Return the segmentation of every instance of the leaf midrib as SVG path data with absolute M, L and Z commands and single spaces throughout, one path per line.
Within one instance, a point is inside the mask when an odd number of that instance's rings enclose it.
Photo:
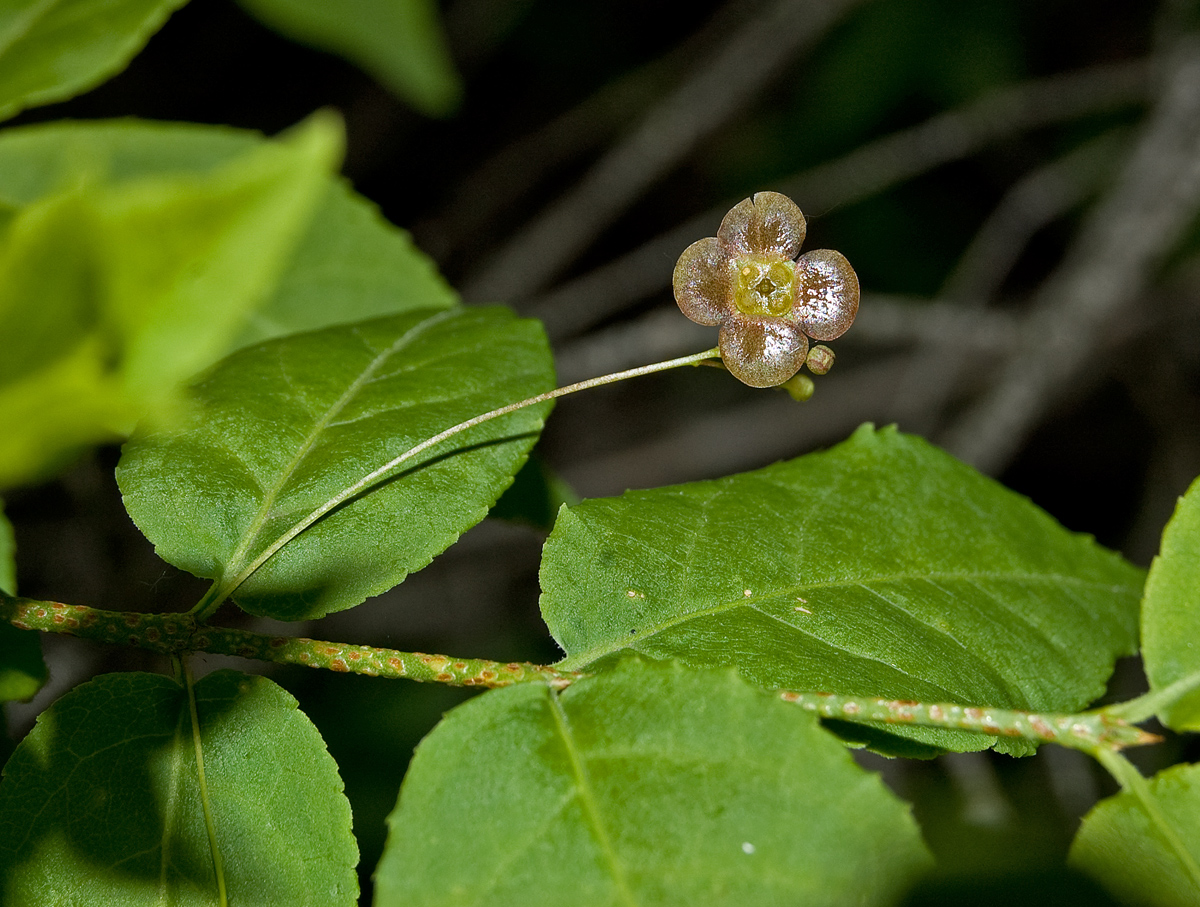
M 582 758 L 569 727 L 568 721 L 557 694 L 550 693 L 548 698 L 556 729 L 570 760 L 572 773 L 586 820 L 593 831 L 595 839 L 607 863 L 621 901 L 630 907 L 638 907 L 638 902 L 630 888 L 619 859 L 600 816 L 600 812 Z
M 241 542 L 225 563 L 222 577 L 239 576 L 246 563 L 251 547 L 257 540 L 286 484 L 315 445 L 321 434 L 386 361 L 400 352 L 428 329 L 452 316 L 461 314 L 461 309 L 453 308 L 432 315 L 415 325 L 394 341 L 392 345 L 373 358 L 332 406 L 328 408 L 314 424 L 280 474 L 276 482 L 264 489 L 262 502 L 254 518 L 244 533 Z

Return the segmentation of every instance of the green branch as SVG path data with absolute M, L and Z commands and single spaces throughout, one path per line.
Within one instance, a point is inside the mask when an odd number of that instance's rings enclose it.
M 189 614 L 161 614 L 109 611 L 80 606 L 9 597 L 0 592 L 0 619 L 22 629 L 66 634 L 110 644 L 123 644 L 177 657 L 199 651 L 390 678 L 490 688 L 537 681 L 562 690 L 586 674 L 527 663 L 503 663 L 480 659 L 466 659 L 295 637 L 274 636 L 202 624 Z M 779 697 L 823 717 L 856 722 L 943 727 L 1052 743 L 1092 753 L 1157 742 L 1159 738 L 1142 730 L 1113 714 L 1111 708 L 1081 713 L 1042 713 L 946 703 L 927 703 L 809 692 L 779 691 Z
M 560 689 L 584 675 L 526 663 L 503 663 L 480 659 L 455 659 L 451 657 L 295 637 L 274 636 L 202 624 L 188 614 L 163 614 L 109 611 L 82 606 L 15 598 L 0 593 L 0 618 L 19 628 L 70 635 L 109 644 L 126 645 L 176 657 L 201 651 L 344 672 L 461 686 L 501 687 L 524 682 L 543 682 Z
M 1093 754 L 1101 750 L 1118 750 L 1125 747 L 1160 742 L 1160 738 L 1127 723 L 1102 710 L 1079 713 L 1032 712 L 948 703 L 931 703 L 819 693 L 780 691 L 780 698 L 826 718 L 865 723 L 877 723 L 949 728 L 978 732 L 993 736 L 1017 737 L 1042 742 L 1054 743 Z

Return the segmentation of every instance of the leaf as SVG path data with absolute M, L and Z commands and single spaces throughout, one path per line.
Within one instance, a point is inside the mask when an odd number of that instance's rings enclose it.
M 172 414 L 178 384 L 226 350 L 248 312 L 268 294 L 308 220 L 340 145 L 339 126 L 317 118 L 282 142 L 263 143 L 206 175 L 154 175 L 115 186 L 69 189 L 28 204 L 11 223 L 0 249 L 0 335 L 10 340 L 0 371 L 0 424 L 17 427 L 0 437 L 0 486 L 38 478 L 82 445 L 124 434 L 140 416 L 162 419 Z
M 361 67 L 390 90 L 425 114 L 437 116 L 447 115 L 458 105 L 462 91 L 438 19 L 436 3 L 431 0 L 344 0 L 333 6 L 323 0 L 238 0 L 245 9 L 268 26 L 301 43 L 339 55 Z
M 1152 691 L 1160 691 L 1179 681 L 1188 690 L 1159 713 L 1164 724 L 1178 731 L 1200 731 L 1200 480 L 1196 480 L 1181 501 L 1164 531 L 1160 553 L 1153 562 L 1146 582 L 1142 610 L 1142 656 Z
M 197 575 L 216 579 L 223 598 L 261 554 L 315 509 L 415 444 L 476 415 L 553 387 L 552 363 L 541 326 L 498 308 L 426 310 L 284 338 L 243 350 L 222 361 L 194 390 L 195 409 L 177 431 L 140 435 L 127 444 L 117 471 L 127 510 L 166 561 Z M 420 456 L 395 477 L 379 483 L 298 535 L 237 588 L 234 601 L 252 613 L 290 620 L 305 619 L 352 607 L 402 581 L 483 518 L 525 460 L 549 408 L 544 403 L 479 426 Z
M 177 682 L 156 674 L 126 673 L 101 676 L 74 689 L 48 709 L 8 762 L 0 788 L 0 900 L 10 907 L 106 903 L 114 905 L 215 904 L 216 890 L 200 792 L 187 695 Z M 289 694 L 265 678 L 221 670 L 198 681 L 196 691 L 207 792 L 231 903 L 245 906 L 355 904 L 357 849 L 350 829 L 351 815 L 336 768 L 317 732 Z
M 1175 765 L 1145 782 L 1147 801 L 1127 790 L 1101 801 L 1086 815 L 1070 851 L 1071 864 L 1092 875 L 1124 902 L 1150 907 L 1190 907 L 1200 902 L 1200 765 Z
M 252 313 L 234 348 L 277 336 L 419 308 L 452 306 L 458 299 L 425 255 L 416 249 L 407 233 L 386 222 L 373 204 L 350 190 L 342 180 L 332 180 L 269 298 Z M 223 127 L 122 120 L 87 123 L 59 123 L 12 129 L 0 136 L 0 204 L 18 209 L 80 181 L 117 184 L 153 175 L 208 174 L 265 142 L 260 134 Z
M 438 273 L 431 260 L 417 249 L 408 234 L 384 220 L 375 206 L 340 182 L 331 185 L 303 240 L 299 244 L 271 297 L 251 315 L 245 330 L 236 343 L 238 347 L 289 334 L 379 317 L 419 308 L 447 308 L 458 303 L 457 295 Z
M 47 670 L 41 654 L 39 634 L 20 630 L 8 624 L 0 623 L 0 701 L 25 700 L 33 696 L 47 680 Z M 15 541 L 11 525 L 5 516 L 0 501 L 0 591 L 13 596 L 16 592 Z
M 731 665 L 764 687 L 1038 710 L 1072 710 L 1101 695 L 1116 657 L 1133 651 L 1141 573 L 1088 538 L 1069 533 L 1032 504 L 915 437 L 865 426 L 831 450 L 728 478 L 587 501 L 561 513 L 543 552 L 541 608 L 552 633 L 567 654 L 561 666 L 580 669 L 623 649 L 697 665 Z M 904 735 L 949 749 L 975 749 L 995 741 L 963 732 L 908 728 Z
M 613 672 L 579 681 L 561 694 L 531 683 L 494 691 L 454 709 L 418 747 L 391 818 L 389 840 L 376 874 L 376 907 L 458 904 L 650 904 L 663 905 L 782 904 L 891 904 L 929 863 L 908 808 L 895 799 L 876 776 L 863 771 L 810 716 L 745 684 L 731 671 L 698 671 L 630 659 Z
M 150 38 L 186 0 L 12 0 L 0 12 L 0 119 L 8 118 L 24 108 L 64 100 L 89 89 L 124 69 Z

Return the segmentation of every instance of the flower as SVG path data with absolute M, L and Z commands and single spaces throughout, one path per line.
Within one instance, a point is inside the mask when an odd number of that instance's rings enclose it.
M 857 312 L 860 292 L 857 276 L 844 256 L 833 250 L 815 250 L 795 259 L 806 234 L 805 218 L 794 201 L 779 193 L 764 191 L 740 202 L 725 215 L 715 237 L 703 238 L 685 249 L 674 270 L 673 285 L 677 304 L 688 318 L 703 325 L 720 326 L 719 347 L 724 365 L 735 377 L 753 387 L 767 387 L 782 384 L 796 374 L 805 362 L 810 338 L 823 341 L 836 339 L 850 327 Z

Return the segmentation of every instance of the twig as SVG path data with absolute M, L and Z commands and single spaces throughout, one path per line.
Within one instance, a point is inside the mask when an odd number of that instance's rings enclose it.
M 648 112 L 636 130 L 601 159 L 577 185 L 516 236 L 463 289 L 467 299 L 514 301 L 541 289 L 651 185 L 671 170 L 704 138 L 742 111 L 762 86 L 778 75 L 799 51 L 815 42 L 839 17 L 864 0 L 773 0 L 767 8 L 741 28 L 712 60 L 703 64 L 678 90 Z
M 1006 312 L 987 311 L 934 301 L 879 294 L 865 294 L 852 332 L 842 343 L 901 346 L 926 341 L 937 351 L 962 350 L 968 355 L 994 355 L 1009 349 L 1018 335 L 1018 320 Z M 628 367 L 635 363 L 675 355 L 712 339 L 713 329 L 685 320 L 674 305 L 658 308 L 641 317 L 585 336 L 563 347 L 555 357 L 560 380 L 568 382 L 580 376 Z
M 822 212 L 859 200 L 947 162 L 969 156 L 1000 137 L 1148 100 L 1149 66 L 1145 60 L 1091 68 L 1023 83 L 994 93 L 869 144 L 840 158 L 772 186 L 796 199 L 804 210 Z M 734 200 L 726 201 L 656 237 L 623 256 L 532 301 L 525 310 L 542 320 L 553 338 L 574 335 L 668 286 L 674 264 L 683 249 L 697 238 L 712 234 Z
M 1041 287 L 1022 337 L 996 385 L 964 414 L 945 438 L 949 450 L 986 472 L 998 472 L 1013 456 L 1040 418 L 1100 348 L 1105 338 L 1140 295 L 1152 273 L 1179 238 L 1200 205 L 1200 42 L 1188 41 L 1175 57 L 1162 100 L 1154 111 L 1114 188 L 1096 207 L 1057 271 Z
M 557 670 L 548 666 L 467 659 L 289 637 L 271 636 L 200 624 L 189 615 L 106 611 L 83 606 L 16 598 L 0 593 L 0 619 L 22 629 L 64 634 L 110 644 L 124 644 L 176 658 L 200 651 L 375 676 L 491 688 L 536 681 L 561 690 L 587 675 L 582 672 Z M 826 717 L 862 722 L 958 728 L 994 735 L 1021 737 L 1091 750 L 1101 747 L 1115 749 L 1159 740 L 1105 710 L 1075 714 L 1035 713 L 949 703 L 926 703 L 810 692 L 779 691 L 779 698 Z
M 1037 232 L 1080 203 L 1093 190 L 1116 152 L 1114 137 L 1108 133 L 1035 170 L 1014 184 L 981 226 L 939 294 L 944 303 L 977 312 L 999 293 L 1000 287 L 1027 244 Z M 892 418 L 908 431 L 931 435 L 942 411 L 955 392 L 963 372 L 976 350 L 942 343 L 939 337 L 924 338 L 913 354 L 912 365 L 893 395 Z
M 680 77 L 692 60 L 708 57 L 722 37 L 744 13 L 748 0 L 729 0 L 698 30 L 660 57 L 607 84 L 568 111 L 502 147 L 456 183 L 440 214 L 412 227 L 421 247 L 443 263 L 497 220 L 503 211 L 544 181 L 555 170 L 600 145 L 635 119 Z M 460 15 L 464 23 L 475 18 L 467 8 L 496 0 L 466 0 Z
M 642 488 L 724 475 L 764 465 L 818 445 L 841 440 L 864 421 L 877 421 L 886 416 L 885 402 L 908 357 L 899 355 L 818 378 L 816 396 L 800 405 L 782 391 L 754 391 L 745 404 L 690 420 L 676 432 L 658 431 L 654 440 L 561 468 L 561 475 L 576 492 L 585 497 L 617 494 L 632 486 Z
M 945 703 L 930 703 L 846 696 L 824 693 L 804 693 L 781 691 L 780 698 L 827 718 L 863 722 L 953 728 L 993 735 L 1050 742 L 1091 753 L 1159 742 L 1161 738 L 1146 732 L 1102 710 L 1072 714 L 1010 710 Z
M 460 686 L 500 687 L 523 682 L 543 682 L 560 689 L 584 675 L 526 663 L 502 663 L 481 659 L 456 659 L 451 657 L 295 637 L 273 636 L 202 624 L 188 614 L 153 614 L 109 611 L 82 606 L 15 598 L 0 593 L 0 619 L 22 629 L 64 634 L 108 644 L 126 645 L 170 656 L 180 656 L 199 651 L 351 673 Z

